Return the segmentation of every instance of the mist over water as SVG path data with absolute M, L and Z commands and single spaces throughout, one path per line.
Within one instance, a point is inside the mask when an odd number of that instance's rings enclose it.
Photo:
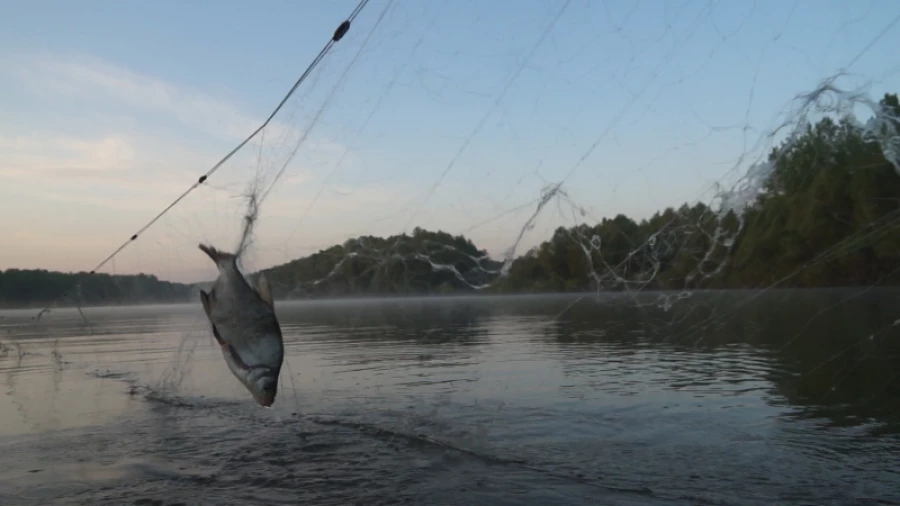
M 769 291 L 753 299 L 747 292 L 696 292 L 690 303 L 667 308 L 660 294 L 482 297 L 282 302 L 277 307 L 285 338 L 286 360 L 274 408 L 260 409 L 227 369 L 198 304 L 85 309 L 88 326 L 76 310 L 54 310 L 37 326 L 13 327 L 33 315 L 27 311 L 3 311 L 0 368 L 0 504 L 33 504 L 569 504 L 900 504 L 898 372 L 900 368 L 900 331 L 890 311 L 900 300 L 897 289 Z

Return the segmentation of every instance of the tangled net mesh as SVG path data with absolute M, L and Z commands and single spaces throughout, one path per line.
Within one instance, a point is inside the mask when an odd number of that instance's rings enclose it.
M 265 270 L 279 301 L 393 296 L 478 295 L 464 310 L 426 311 L 432 322 L 381 313 L 368 306 L 317 306 L 304 314 L 314 325 L 286 324 L 285 333 L 296 337 L 331 326 L 347 339 L 384 334 L 419 345 L 432 360 L 434 343 L 479 341 L 454 327 L 459 320 L 492 322 L 494 295 L 564 292 L 573 295 L 520 322 L 506 321 L 503 335 L 535 332 L 565 343 L 598 342 L 624 336 L 683 349 L 717 348 L 716 382 L 742 377 L 735 345 L 765 347 L 804 362 L 799 373 L 784 379 L 794 391 L 771 403 L 809 402 L 802 416 L 846 419 L 865 413 L 883 429 L 899 420 L 882 402 L 897 394 L 897 311 L 894 291 L 860 307 L 859 301 L 897 282 L 900 265 L 900 114 L 898 69 L 884 65 L 896 9 L 891 5 L 822 10 L 803 4 L 525 2 L 514 10 L 472 2 L 462 5 L 374 1 L 261 133 L 94 274 L 78 273 L 74 289 L 57 298 L 70 279 L 48 277 L 28 302 L 39 309 L 9 313 L 0 355 L 15 362 L 46 351 L 42 336 L 119 336 L 124 332 L 156 332 L 176 344 L 139 343 L 146 369 L 131 374 L 132 391 L 183 406 L 207 406 L 200 397 L 239 395 L 239 385 L 208 378 L 226 378 L 196 296 L 216 277 L 215 267 L 196 249 L 199 242 L 240 253 L 240 267 L 250 277 Z M 257 127 L 262 109 L 242 113 L 215 94 L 193 90 L 95 60 L 63 62 L 37 59 L 20 78 L 49 75 L 69 85 L 146 96 L 155 90 L 165 98 L 153 104 L 199 140 L 154 156 L 164 141 L 135 141 L 110 156 L 130 162 L 121 178 L 90 183 L 115 189 L 101 197 L 74 190 L 59 199 L 78 208 L 97 198 L 105 213 L 122 212 L 100 237 L 95 220 L 66 224 L 84 245 L 73 246 L 72 262 L 98 256 L 162 206 L 207 164 Z M 336 394 L 349 405 L 360 402 L 342 378 L 331 377 L 326 388 L 297 385 L 310 365 L 289 341 L 284 389 L 288 413 Z M 192 312 L 154 321 L 152 330 L 123 329 L 106 306 L 187 301 Z M 101 346 L 84 353 L 54 344 L 48 354 L 58 369 L 81 367 L 106 378 L 121 374 Z M 420 429 L 444 401 L 410 393 L 422 410 L 395 417 Z M 497 405 L 528 403 L 525 384 L 515 393 L 491 386 Z M 374 349 L 345 359 L 358 364 L 387 359 Z M 837 287 L 850 290 L 797 295 L 780 289 Z M 572 396 L 587 402 L 598 385 L 588 380 Z M 823 29 L 814 37 L 800 30 L 811 15 Z M 284 82 L 296 71 L 294 63 L 272 74 Z M 111 95 L 107 100 L 134 107 L 136 98 Z M 834 341 L 811 353 L 810 339 Z M 831 47 L 805 66 L 816 46 Z M 572 375 L 593 375 L 568 363 Z M 878 383 L 849 389 L 845 382 Z M 735 387 L 735 395 L 762 387 Z

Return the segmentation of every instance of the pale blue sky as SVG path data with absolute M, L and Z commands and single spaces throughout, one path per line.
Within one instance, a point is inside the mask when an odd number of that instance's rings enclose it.
M 567 178 L 563 189 L 588 212 L 583 221 L 623 213 L 642 218 L 663 207 L 704 197 L 703 190 L 727 173 L 761 133 L 773 127 L 790 100 L 852 61 L 900 12 L 897 1 L 615 1 L 573 0 L 542 44 L 534 47 L 564 2 L 553 0 L 442 1 L 430 0 L 372 0 L 349 33 L 280 115 L 274 130 L 221 171 L 109 266 L 117 272 L 148 271 L 169 279 L 205 279 L 212 271 L 195 244 L 202 240 L 230 248 L 239 229 L 240 193 L 252 179 L 261 152 L 261 178 L 268 183 L 358 51 L 364 48 L 265 205 L 251 262 L 257 267 L 282 262 L 356 235 L 397 233 L 418 226 L 466 234 L 496 255 L 512 244 L 545 184 Z M 88 270 L 206 170 L 265 117 L 357 2 L 267 1 L 47 2 L 3 2 L 0 30 L 0 233 L 11 246 L 0 251 L 0 267 Z M 856 60 L 844 85 L 870 84 L 872 97 L 900 90 L 896 52 L 900 29 L 893 29 Z M 574 219 L 564 206 L 549 206 L 523 245 L 528 247 Z M 429 192 L 486 113 L 488 118 L 433 192 Z M 598 147 L 577 167 L 576 163 L 595 142 Z M 382 11 L 385 16 L 363 46 Z M 306 216 L 313 196 L 325 188 Z

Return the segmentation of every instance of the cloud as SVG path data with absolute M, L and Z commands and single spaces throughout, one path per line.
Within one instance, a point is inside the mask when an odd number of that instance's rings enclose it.
M 9 75 L 22 82 L 25 101 L 39 99 L 43 107 L 29 107 L 37 112 L 18 118 L 0 117 L 0 201 L 0 212 L 28 208 L 31 236 L 22 241 L 16 253 L 0 254 L 0 267 L 76 268 L 87 259 L 105 257 L 108 248 L 171 202 L 264 119 L 222 98 L 128 70 L 88 57 L 68 58 L 46 54 L 17 56 L 0 55 L 0 79 Z M 340 174 L 332 178 L 303 225 L 298 232 L 304 243 L 331 243 L 336 231 L 349 233 L 383 212 L 410 197 L 416 189 L 400 182 L 394 185 L 342 183 L 348 172 L 369 170 L 360 158 L 340 143 L 314 135 L 309 137 L 278 183 L 262 211 L 259 246 L 284 245 L 287 237 L 296 230 L 313 197 L 341 159 Z M 257 174 L 268 185 L 304 134 L 300 129 L 274 121 L 264 135 L 262 149 L 251 143 L 173 210 L 131 250 L 155 253 L 135 269 L 162 272 L 173 267 L 164 258 L 204 238 L 224 242 L 240 230 L 244 201 L 241 196 Z M 73 235 L 90 234 L 91 240 L 72 246 L 79 254 L 49 259 L 46 244 L 56 244 Z M 187 128 L 181 133 L 160 125 L 160 119 L 178 122 Z M 202 258 L 194 259 L 182 266 L 189 271 L 205 265 Z M 114 108 L 115 115 L 96 114 L 98 110 Z M 203 136 L 218 138 L 219 142 L 203 141 Z M 60 212 L 67 221 L 65 227 L 59 223 Z
M 157 77 L 144 74 L 86 55 L 59 55 L 39 52 L 0 56 L 0 75 L 7 74 L 22 84 L 24 89 L 51 99 L 64 100 L 65 106 L 52 111 L 56 114 L 77 104 L 96 116 L 98 110 L 114 105 L 119 124 L 102 132 L 106 145 L 92 147 L 95 156 L 85 158 L 84 162 L 95 162 L 114 161 L 113 157 L 101 158 L 102 149 L 111 150 L 137 141 L 123 133 L 121 124 L 124 110 L 128 130 L 143 129 L 143 144 L 153 138 L 157 152 L 169 152 L 175 143 L 186 145 L 204 142 L 196 134 L 211 136 L 221 142 L 206 143 L 205 167 L 194 166 L 194 172 L 204 171 L 236 144 L 258 128 L 270 111 L 250 113 L 232 101 L 201 90 L 168 82 Z M 282 160 L 304 135 L 302 130 L 276 117 L 238 156 L 257 150 L 261 141 L 270 159 Z M 301 152 L 307 156 L 311 153 L 334 162 L 346 148 L 340 144 L 313 134 L 306 138 Z M 159 124 L 159 119 L 176 121 L 187 128 L 188 139 Z M 84 129 L 104 128 L 97 123 L 110 123 L 108 118 L 85 125 L 78 113 L 75 124 Z M 68 137 L 71 143 L 99 142 L 95 139 Z M 41 152 L 47 151 L 46 134 L 41 133 Z M 41 165 L 47 166 L 55 163 L 46 155 L 42 155 Z M 160 137 L 170 136 L 169 146 L 159 146 Z M 290 117 L 292 104 L 288 103 L 281 113 Z M 30 145 L 37 146 L 36 135 L 32 135 Z M 28 122 L 40 121 L 39 117 L 29 117 Z M 0 134 L 3 125 L 0 117 Z
M 106 102 L 115 101 L 126 104 L 138 110 L 162 112 L 177 119 L 184 124 L 211 134 L 236 139 L 246 137 L 261 123 L 260 119 L 245 113 L 227 101 L 203 91 L 174 85 L 155 77 L 142 74 L 88 56 L 66 57 L 38 53 L 25 55 L 4 57 L 0 62 L 0 68 L 17 78 L 34 91 L 72 98 L 91 99 Z M 276 135 L 276 130 L 291 129 L 285 125 L 272 125 L 269 135 Z
M 258 127 L 263 118 L 246 112 L 230 102 L 205 92 L 177 85 L 87 56 L 58 55 L 42 53 L 0 56 L 0 75 L 7 74 L 20 81 L 26 90 L 43 95 L 42 100 L 62 99 L 67 107 L 59 110 L 50 105 L 42 113 L 56 115 L 53 119 L 38 114 L 30 115 L 27 122 L 43 127 L 53 122 L 62 131 L 49 131 L 42 127 L 22 135 L 23 124 L 4 124 L 0 117 L 0 179 L 8 178 L 89 183 L 113 187 L 131 187 L 139 185 L 149 190 L 162 185 L 170 192 L 169 179 L 178 179 L 183 189 L 215 163 L 231 147 Z M 279 168 L 304 132 L 275 119 L 256 141 L 264 141 L 260 170 L 269 174 Z M 216 174 L 210 183 L 228 185 L 227 180 L 240 177 L 246 180 L 245 166 L 256 162 L 258 147 L 250 143 Z M 309 137 L 298 159 L 316 157 L 315 163 L 333 164 L 345 148 L 337 142 Z M 117 118 L 103 117 L 84 123 L 78 110 L 69 113 L 72 125 L 65 130 L 66 121 L 57 121 L 62 110 L 71 108 L 72 103 L 91 111 L 114 104 L 119 112 Z M 285 183 L 296 185 L 315 179 L 315 173 L 300 167 L 295 159 L 285 176 Z M 188 136 L 176 135 L 158 125 L 148 113 L 157 113 L 164 118 L 174 119 L 188 127 Z M 229 139 L 221 143 L 198 142 L 191 132 Z M 128 115 L 123 129 L 122 110 Z M 4 131 L 17 133 L 4 136 Z
M 49 198 L 55 193 L 58 199 L 98 204 L 121 195 L 129 195 L 128 208 L 135 208 L 140 202 L 157 206 L 163 204 L 162 195 L 173 197 L 185 189 L 205 167 L 211 163 L 213 156 L 176 146 L 168 146 L 145 136 L 116 133 L 92 137 L 56 132 L 42 132 L 15 136 L 0 136 L 0 185 L 5 189 L 28 193 Z
M 112 134 L 95 139 L 80 138 L 68 135 L 30 135 L 0 137 L 0 177 L 34 172 L 83 171 L 97 172 L 123 169 L 133 165 L 135 158 L 135 148 L 133 139 L 123 135 Z

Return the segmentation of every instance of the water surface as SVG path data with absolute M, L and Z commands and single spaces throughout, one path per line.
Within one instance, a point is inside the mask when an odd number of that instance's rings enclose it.
M 85 309 L 86 323 L 76 310 L 56 310 L 31 323 L 32 311 L 0 312 L 0 504 L 157 504 L 282 504 L 611 505 L 900 504 L 900 292 L 893 290 L 810 291 L 697 293 L 670 306 L 661 294 L 509 297 L 283 302 L 277 308 L 285 336 L 287 363 L 274 409 L 259 408 L 228 371 L 198 305 Z

